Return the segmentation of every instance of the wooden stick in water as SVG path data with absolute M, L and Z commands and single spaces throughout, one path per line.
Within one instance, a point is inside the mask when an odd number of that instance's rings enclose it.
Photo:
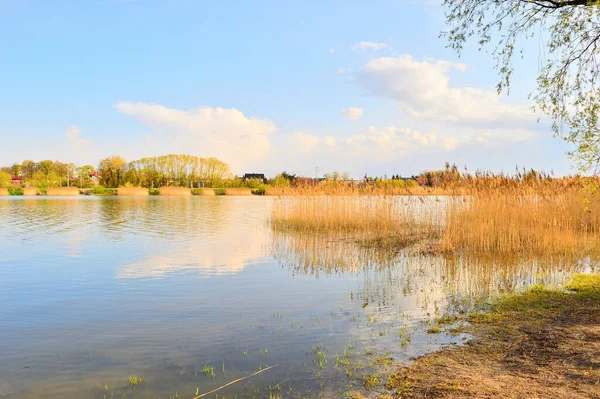
M 275 367 L 279 365 L 280 364 L 275 364 L 275 365 L 262 369 L 251 375 L 237 379 L 226 384 L 211 391 L 207 392 L 195 397 L 194 399 L 198 399 L 206 396 L 236 383 L 247 379 L 257 375 L 263 372 Z

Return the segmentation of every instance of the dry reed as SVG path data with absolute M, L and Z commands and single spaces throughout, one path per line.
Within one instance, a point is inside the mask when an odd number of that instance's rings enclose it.
M 117 189 L 117 195 L 122 196 L 147 196 L 149 195 L 149 191 L 147 188 L 139 187 L 122 187 Z
M 161 187 L 159 190 L 161 196 L 191 196 L 192 194 L 191 189 L 183 187 Z
M 332 234 L 360 240 L 366 245 L 375 247 L 412 246 L 417 243 L 426 242 L 421 248 L 425 252 L 432 251 L 457 252 L 475 254 L 523 254 L 540 255 L 574 253 L 589 253 L 597 250 L 600 239 L 600 198 L 597 181 L 593 179 L 548 179 L 516 180 L 503 178 L 477 179 L 461 188 L 467 195 L 440 198 L 410 197 L 365 197 L 347 196 L 301 197 L 276 200 L 272 210 L 271 225 L 275 230 L 304 233 Z
M 427 202 L 413 198 L 382 196 L 350 197 L 336 196 L 311 196 L 276 200 L 272 208 L 270 223 L 275 230 L 284 232 L 334 234 L 339 238 L 357 241 L 366 246 L 387 247 L 395 246 L 402 247 L 408 246 L 422 240 L 434 237 L 438 234 L 439 227 L 434 216 L 439 204 L 434 201 Z
M 8 189 L 4 188 L 0 188 L 0 196 L 8 196 L 9 194 L 9 193 Z
M 52 188 L 47 188 L 46 194 L 49 196 L 77 196 L 81 193 L 79 193 L 79 189 L 76 187 L 54 187 Z
M 35 187 L 26 187 L 24 188 L 23 189 L 23 196 L 36 196 L 38 192 L 38 189 Z
M 465 199 L 463 203 L 449 207 L 446 216 L 446 227 L 441 241 L 444 251 L 454 251 L 504 254 L 525 253 L 536 254 L 565 253 L 577 251 L 588 251 L 596 248 L 600 239 L 600 197 L 584 189 L 573 187 L 558 191 L 552 190 L 491 190 L 487 192 L 479 192 Z
M 251 189 L 247 188 L 225 188 L 225 195 L 232 196 L 250 196 L 253 194 L 252 193 Z
M 422 186 L 410 187 L 378 187 L 374 185 L 369 185 L 347 184 L 340 182 L 325 182 L 318 185 L 303 185 L 292 187 L 267 187 L 266 191 L 266 195 L 271 196 L 371 196 L 384 196 L 388 195 L 407 196 L 434 196 L 461 195 L 461 190 L 455 188 L 429 187 Z

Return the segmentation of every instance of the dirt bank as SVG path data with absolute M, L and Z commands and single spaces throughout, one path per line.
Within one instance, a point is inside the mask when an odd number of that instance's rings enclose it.
M 535 287 L 523 294 L 505 296 L 491 307 L 490 312 L 471 315 L 467 319 L 471 324 L 463 329 L 475 338 L 466 347 L 455 347 L 417 359 L 413 366 L 401 368 L 389 377 L 386 387 L 389 393 L 384 397 L 393 398 L 600 398 L 600 275 L 576 275 L 566 291 L 545 289 L 541 287 Z

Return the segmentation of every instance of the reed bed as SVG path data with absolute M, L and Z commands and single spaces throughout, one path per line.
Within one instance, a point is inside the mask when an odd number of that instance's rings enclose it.
M 122 187 L 117 189 L 117 195 L 122 196 L 147 196 L 149 195 L 149 191 L 147 188 L 141 187 Z
M 348 197 L 336 196 L 310 196 L 278 200 L 273 204 L 270 221 L 271 225 L 275 230 L 283 232 L 329 234 L 335 234 L 340 239 L 356 240 L 365 246 L 388 247 L 404 247 L 419 241 L 436 237 L 439 231 L 438 219 L 434 216 L 439 204 L 431 200 L 429 204 L 414 198 L 407 201 L 404 197 L 383 196 Z
M 444 251 L 450 252 L 454 251 L 503 254 L 526 253 L 537 254 L 583 252 L 595 251 L 600 241 L 600 198 L 589 190 L 573 187 L 558 191 L 553 190 L 549 191 L 529 190 L 519 191 L 495 190 L 476 194 L 468 198 L 461 204 L 450 206 L 446 214 L 446 226 L 440 243 Z
M 538 179 L 516 182 L 509 179 L 488 179 L 461 187 L 467 195 L 450 197 L 354 196 L 308 196 L 277 199 L 273 205 L 270 222 L 272 227 L 278 231 L 308 234 L 325 234 L 360 241 L 366 246 L 381 247 L 396 246 L 400 248 L 411 246 L 422 252 L 507 255 L 516 254 L 542 255 L 574 253 L 585 254 L 598 251 L 600 240 L 600 197 L 597 180 L 562 179 L 558 180 Z
M 251 196 L 252 192 L 250 188 L 225 188 L 225 195 L 232 196 Z
M 36 196 L 38 193 L 38 189 L 35 187 L 26 187 L 24 188 L 23 189 L 23 196 Z
M 9 193 L 8 189 L 4 188 L 0 188 L 0 196 L 8 196 L 9 194 Z
M 370 186 L 345 184 L 336 182 L 327 182 L 332 184 L 322 183 L 318 185 L 304 185 L 293 187 L 273 187 L 269 186 L 266 188 L 265 195 L 272 196 L 388 196 L 392 195 L 401 196 L 439 196 L 462 195 L 462 189 L 456 188 L 433 187 L 417 186 L 393 187 L 379 187 L 375 185 Z
M 191 189 L 183 187 L 171 187 L 165 186 L 167 187 L 161 187 L 160 190 L 160 195 L 163 196 L 191 196 L 192 194 Z
M 76 187 L 55 187 L 51 188 L 47 188 L 46 193 L 46 195 L 51 196 L 79 196 L 79 189 Z
M 212 188 L 203 188 L 201 192 L 201 195 L 204 196 L 216 196 L 216 193 L 214 189 Z

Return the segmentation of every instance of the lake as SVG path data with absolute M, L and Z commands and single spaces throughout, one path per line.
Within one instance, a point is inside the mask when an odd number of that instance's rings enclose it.
M 348 242 L 317 236 L 288 236 L 271 232 L 267 223 L 272 197 L 118 197 L 34 198 L 10 197 L 0 199 L 0 398 L 192 398 L 272 366 L 263 372 L 206 396 L 211 398 L 340 397 L 350 389 L 363 390 L 364 377 L 384 372 L 391 362 L 403 362 L 451 343 L 460 344 L 468 338 L 459 333 L 427 334 L 428 322 L 445 311 L 468 307 L 496 292 L 517 290 L 538 283 L 561 283 L 573 272 L 590 270 L 590 260 L 536 259 L 470 259 L 418 256 L 361 249 Z

